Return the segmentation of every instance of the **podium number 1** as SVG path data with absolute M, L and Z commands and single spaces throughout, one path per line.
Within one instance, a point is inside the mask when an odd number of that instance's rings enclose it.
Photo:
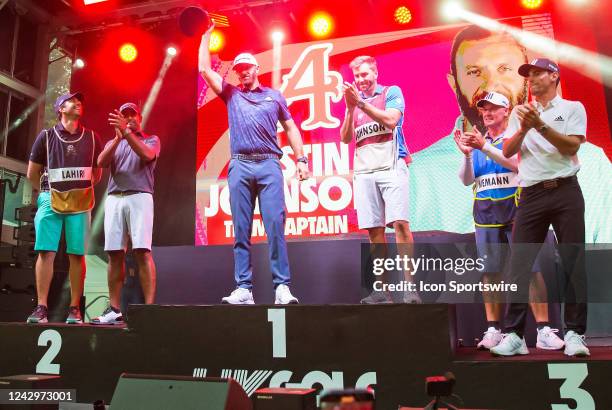
M 285 309 L 268 309 L 268 322 L 272 323 L 272 336 L 273 358 L 287 358 L 286 347 L 286 326 Z

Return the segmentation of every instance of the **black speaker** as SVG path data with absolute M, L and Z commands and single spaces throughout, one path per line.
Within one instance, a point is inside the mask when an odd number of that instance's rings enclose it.
M 316 399 L 316 389 L 290 388 L 263 388 L 256 391 L 252 397 L 254 406 L 254 410 L 317 410 Z
M 113 410 L 165 410 L 169 409 L 194 410 L 252 410 L 252 403 L 243 388 L 234 380 L 230 378 L 196 378 L 179 376 L 130 374 L 125 373 L 120 376 L 110 404 Z

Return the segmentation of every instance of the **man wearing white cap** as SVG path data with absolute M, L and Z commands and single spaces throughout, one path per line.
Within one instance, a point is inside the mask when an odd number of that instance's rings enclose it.
M 230 202 L 234 232 L 234 271 L 237 288 L 229 296 L 222 298 L 222 303 L 237 304 L 253 304 L 252 287 L 252 270 L 250 248 L 254 208 L 257 199 L 268 239 L 270 263 L 275 289 L 275 304 L 299 303 L 290 291 L 290 273 L 284 231 L 285 220 L 284 183 L 279 160 L 284 155 L 278 144 L 277 133 L 277 122 L 281 124 L 297 159 L 297 170 L 300 180 L 308 179 L 308 159 L 304 156 L 300 133 L 288 110 L 286 101 L 279 91 L 259 85 L 258 76 L 259 67 L 254 56 L 247 53 L 239 54 L 234 60 L 232 67 L 241 82 L 238 87 L 225 82 L 218 73 L 212 69 L 209 48 L 210 35 L 214 27 L 214 23 L 202 37 L 199 53 L 199 70 L 207 84 L 227 105 L 230 135 L 231 159 L 228 170 L 228 183 L 230 194 Z
M 129 239 L 138 268 L 139 276 L 146 304 L 154 303 L 156 287 L 156 270 L 151 251 L 154 206 L 153 202 L 154 174 L 157 159 L 160 153 L 160 141 L 157 136 L 145 134 L 141 128 L 142 117 L 138 106 L 133 103 L 126 103 L 109 115 L 109 124 L 115 128 L 115 138 L 108 142 L 98 158 L 98 163 L 103 167 L 110 166 L 111 172 L 107 189 L 108 195 L 105 204 L 104 228 L 105 232 L 105 250 L 109 256 L 108 272 L 109 304 L 103 314 L 91 320 L 91 324 L 123 324 L 123 317 L 120 310 L 121 292 L 125 275 L 125 257 Z
M 518 184 L 517 173 L 518 157 L 506 158 L 503 154 L 502 149 L 508 123 L 510 102 L 508 98 L 501 93 L 489 92 L 477 104 L 486 132 L 484 137 L 476 127 L 462 135 L 461 130 L 455 130 L 454 137 L 456 144 L 464 155 L 458 176 L 465 186 L 474 184 L 474 197 L 473 212 L 475 227 L 475 236 L 479 257 L 484 260 L 483 280 L 488 283 L 499 281 L 511 236 L 514 216 L 516 209 L 515 203 Z M 537 301 L 530 304 L 537 323 L 537 348 L 555 350 L 563 347 L 563 342 L 550 327 L 548 323 L 548 306 L 546 302 L 546 286 L 540 271 L 540 265 L 537 260 L 532 269 L 536 273 L 530 285 Z M 488 328 L 478 345 L 479 349 L 491 349 L 502 341 L 500 322 L 502 316 L 500 295 L 484 292 L 485 310 Z

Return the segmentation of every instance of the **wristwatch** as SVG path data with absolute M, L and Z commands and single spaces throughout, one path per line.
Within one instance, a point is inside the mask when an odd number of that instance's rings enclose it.
M 297 160 L 295 161 L 303 163 L 307 165 L 308 165 L 308 158 L 305 156 L 304 156 L 297 158 Z
M 360 109 L 363 109 L 365 105 L 365 102 L 362 100 L 361 100 L 357 103 L 357 107 Z

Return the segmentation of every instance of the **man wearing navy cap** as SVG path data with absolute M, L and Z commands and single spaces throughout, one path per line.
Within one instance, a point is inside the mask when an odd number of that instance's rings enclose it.
M 521 190 L 513 233 L 511 268 L 512 281 L 518 285 L 520 291 L 510 304 L 506 318 L 506 335 L 499 345 L 491 349 L 492 354 L 507 356 L 528 353 L 523 336 L 527 306 L 525 298 L 530 277 L 530 268 L 539 249 L 535 244 L 542 244 L 551 224 L 560 245 L 560 253 L 566 274 L 565 293 L 565 354 L 569 356 L 586 356 L 590 354 L 584 340 L 587 317 L 586 292 L 586 278 L 584 262 L 585 224 L 584 214 L 585 210 L 584 199 L 576 175 L 580 168 L 576 153 L 586 140 L 586 114 L 584 106 L 580 102 L 565 100 L 558 95 L 559 71 L 557 64 L 547 58 L 537 58 L 521 66 L 518 71 L 521 76 L 526 77 L 535 101 L 529 104 L 519 105 L 512 112 L 507 133 L 510 137 L 503 145 L 503 155 L 509 158 L 519 153 L 518 173 Z
M 215 28 L 213 23 L 202 37 L 199 53 L 199 70 L 206 83 L 227 104 L 230 136 L 231 158 L 228 170 L 228 183 L 230 194 L 230 204 L 235 235 L 234 244 L 234 271 L 237 288 L 229 296 L 222 298 L 222 303 L 237 304 L 253 304 L 252 287 L 252 268 L 250 251 L 253 215 L 257 199 L 268 239 L 270 263 L 275 289 L 275 304 L 299 303 L 290 291 L 290 272 L 284 232 L 285 219 L 284 182 L 279 160 L 283 154 L 277 140 L 277 122 L 281 124 L 297 159 L 297 172 L 301 181 L 309 177 L 307 156 L 304 156 L 300 133 L 288 110 L 286 100 L 279 91 L 259 85 L 258 76 L 259 67 L 254 56 L 248 53 L 241 53 L 234 59 L 233 68 L 241 83 L 238 87 L 225 82 L 219 74 L 212 69 L 210 54 L 208 50 L 211 32 Z
M 27 176 L 34 190 L 40 192 L 37 199 L 38 208 L 35 219 L 36 240 L 34 245 L 38 255 L 35 269 L 38 305 L 26 321 L 30 323 L 48 323 L 47 297 L 53 274 L 53 265 L 60 239 L 64 229 L 69 261 L 69 275 L 71 290 L 70 308 L 66 323 L 73 324 L 83 323 L 79 306 L 82 295 L 85 275 L 85 255 L 90 217 L 90 211 L 95 201 L 93 185 L 99 181 L 100 174 L 96 159 L 101 150 L 100 138 L 93 131 L 83 127 L 80 122 L 83 112 L 83 95 L 78 92 L 63 95 L 57 98 L 54 107 L 58 117 L 58 123 L 50 129 L 44 130 L 38 135 L 33 145 L 28 166 Z
M 135 104 L 127 102 L 109 115 L 109 124 L 115 128 L 115 138 L 108 142 L 98 158 L 98 162 L 101 167 L 110 166 L 111 172 L 108 185 L 108 194 L 105 204 L 104 228 L 105 232 L 105 250 L 109 255 L 108 275 L 109 295 L 109 305 L 101 315 L 92 320 L 92 324 L 123 324 L 123 317 L 120 310 L 121 292 L 125 275 L 125 256 L 129 239 L 138 267 L 139 276 L 146 304 L 154 303 L 156 287 L 156 270 L 151 251 L 154 206 L 153 202 L 154 174 L 157 159 L 160 153 L 160 141 L 157 136 L 145 134 L 141 128 L 142 118 L 139 107 Z

